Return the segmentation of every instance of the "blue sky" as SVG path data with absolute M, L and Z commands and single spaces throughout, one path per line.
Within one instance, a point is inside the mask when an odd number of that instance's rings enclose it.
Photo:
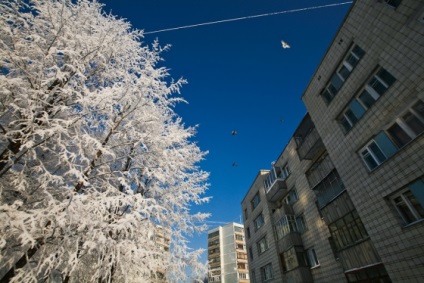
M 169 68 L 171 76 L 175 78 L 185 77 L 189 83 L 182 88 L 182 95 L 189 103 L 177 106 L 176 111 L 183 119 L 187 126 L 199 125 L 196 139 L 200 148 L 209 152 L 205 161 L 200 164 L 201 168 L 211 173 L 208 195 L 213 197 L 211 203 L 192 210 L 213 213 L 209 221 L 226 222 L 239 222 L 241 211 L 241 202 L 260 169 L 268 169 L 284 148 L 306 111 L 300 98 L 315 70 L 339 27 L 351 4 L 338 6 L 209 25 L 145 35 L 144 43 L 149 44 L 158 37 L 160 44 L 172 44 L 171 50 L 163 54 L 165 66 Z M 105 10 L 130 21 L 133 27 L 147 32 L 214 21 L 344 2 L 335 0 L 168 0 L 100 0 L 105 6 Z M 192 239 L 192 248 L 207 248 L 207 237 L 205 233 Z M 282 49 L 281 40 L 287 42 L 292 48 Z M 237 130 L 238 135 L 231 135 L 231 130 Z M 211 229 L 218 225 L 210 222 Z

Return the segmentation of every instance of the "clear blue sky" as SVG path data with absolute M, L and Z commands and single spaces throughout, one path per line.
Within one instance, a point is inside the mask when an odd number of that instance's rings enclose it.
M 333 7 L 257 18 L 144 35 L 144 43 L 149 44 L 157 37 L 161 44 L 172 44 L 171 50 L 163 54 L 165 66 L 169 68 L 172 78 L 185 77 L 189 83 L 182 88 L 182 96 L 190 103 L 177 106 L 176 110 L 188 126 L 199 124 L 196 140 L 201 149 L 210 152 L 200 167 L 211 173 L 208 195 L 214 197 L 210 203 L 200 207 L 200 211 L 213 213 L 209 221 L 230 222 L 239 222 L 241 211 L 241 202 L 260 169 L 268 169 L 284 148 L 306 111 L 300 97 L 339 27 L 351 4 Z M 343 0 L 138 0 L 100 0 L 106 4 L 105 10 L 130 21 L 133 27 L 146 32 L 194 24 L 343 2 Z M 207 248 L 207 235 L 203 234 L 192 239 L 192 248 Z M 287 42 L 292 48 L 283 49 L 280 40 Z M 238 135 L 232 137 L 231 130 L 237 130 Z M 211 229 L 217 225 L 211 223 Z M 231 166 L 236 161 L 237 167 Z

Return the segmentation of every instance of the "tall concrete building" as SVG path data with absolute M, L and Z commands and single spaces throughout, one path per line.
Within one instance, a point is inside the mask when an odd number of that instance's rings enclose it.
M 245 240 L 243 225 L 236 223 L 230 223 L 226 225 L 217 227 L 208 232 L 208 251 L 209 273 L 209 282 L 232 283 L 249 283 L 249 276 Z
M 307 87 L 302 97 L 308 111 L 279 157 L 269 170 L 260 170 L 242 202 L 251 282 L 424 282 L 424 60 L 424 2 L 417 0 L 356 0 L 353 4 Z

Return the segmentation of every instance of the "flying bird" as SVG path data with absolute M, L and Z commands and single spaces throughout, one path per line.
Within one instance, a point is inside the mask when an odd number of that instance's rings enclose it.
M 233 162 L 232 166 L 235 167 L 237 167 L 239 165 L 235 162 Z
M 233 135 L 237 135 L 239 133 L 235 130 L 232 130 L 231 134 Z
M 283 49 L 291 48 L 290 47 L 290 45 L 285 42 L 286 41 L 281 40 L 281 42 Z

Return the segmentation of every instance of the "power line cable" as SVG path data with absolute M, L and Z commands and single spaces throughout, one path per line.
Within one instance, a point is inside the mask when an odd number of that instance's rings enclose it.
M 353 1 L 347 1 L 349 2 L 344 2 L 324 5 L 318 6 L 308 7 L 295 9 L 282 11 L 263 14 L 247 16 L 243 17 L 228 19 L 202 23 L 196 24 L 177 27 L 158 30 L 152 31 L 144 32 L 144 34 L 151 34 L 175 30 L 191 28 L 201 26 L 217 24 L 221 23 L 230 22 L 249 19 L 255 18 L 275 15 L 282 14 L 299 12 L 309 10 L 313 10 L 332 7 L 344 5 L 353 3 Z

